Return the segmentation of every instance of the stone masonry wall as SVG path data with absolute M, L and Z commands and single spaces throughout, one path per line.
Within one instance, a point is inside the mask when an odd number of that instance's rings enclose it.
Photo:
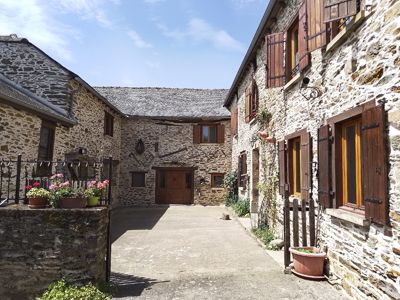
M 121 173 L 120 190 L 125 192 L 121 198 L 121 204 L 128 205 L 148 206 L 155 204 L 155 180 L 156 172 L 152 167 L 196 167 L 194 174 L 194 203 L 204 205 L 214 205 L 223 203 L 225 195 L 225 189 L 211 189 L 211 173 L 227 173 L 231 167 L 230 163 L 231 149 L 230 125 L 229 121 L 217 122 L 225 125 L 225 144 L 193 144 L 193 125 L 198 123 L 181 123 L 177 122 L 154 120 L 147 118 L 133 118 L 123 120 L 122 133 Z M 146 188 L 131 187 L 131 171 L 146 171 Z M 145 151 L 141 156 L 134 151 L 138 139 L 142 139 L 145 146 Z M 184 148 L 188 150 L 161 158 L 160 156 L 179 150 Z M 200 184 L 200 179 L 205 179 L 205 184 Z M 155 143 L 158 143 L 158 153 L 155 148 Z
M 38 138 L 40 134 L 41 119 L 32 113 L 17 109 L 9 105 L 1 103 L 0 106 L 0 157 L 2 158 L 15 160 L 18 154 L 22 154 L 26 159 L 33 159 L 37 158 L 38 144 Z
M 0 209 L 0 269 L 0 298 L 6 300 L 33 299 L 45 290 L 49 284 L 64 277 L 73 282 L 105 281 L 105 258 L 107 246 L 106 239 L 107 235 L 108 213 L 107 208 L 97 208 L 76 210 L 58 209 L 30 209 L 25 206 L 10 206 Z
M 68 72 L 61 67 L 28 42 L 18 42 L 20 41 L 10 42 L 0 41 L 0 65 L 1 73 L 10 79 L 36 94 L 63 108 L 68 114 L 70 111 L 71 99 L 68 93 L 68 84 L 70 76 Z
M 400 298 L 400 155 L 400 104 L 399 100 L 400 72 L 400 34 L 398 23 L 400 12 L 400 2 L 387 0 L 379 1 L 371 1 L 371 14 L 361 23 L 360 27 L 341 41 L 337 48 L 327 53 L 323 50 L 316 50 L 311 55 L 311 67 L 303 76 L 310 78 L 310 86 L 318 87 L 323 93 L 319 98 L 307 100 L 300 93 L 300 81 L 284 91 L 282 88 L 265 89 L 265 54 L 263 44 L 257 52 L 257 69 L 255 73 L 249 68 L 239 87 L 238 99 L 239 113 L 239 130 L 238 137 L 233 139 L 232 165 L 236 167 L 238 154 L 245 149 L 248 154 L 248 174 L 251 175 L 251 149 L 260 147 L 260 163 L 263 156 L 269 167 L 265 175 L 274 176 L 278 174 L 277 148 L 271 144 L 264 145 L 255 139 L 254 144 L 250 143 L 259 126 L 255 123 L 245 124 L 244 119 L 244 91 L 253 77 L 257 81 L 260 92 L 260 104 L 266 106 L 273 116 L 273 125 L 270 132 L 279 141 L 286 135 L 307 127 L 312 137 L 313 143 L 313 162 L 317 162 L 317 128 L 324 124 L 326 119 L 371 100 L 384 101 L 388 117 L 389 165 L 389 181 L 390 218 L 392 237 L 384 234 L 385 229 L 373 224 L 367 227 L 360 227 L 349 222 L 322 214 L 321 219 L 321 245 L 327 245 L 331 274 L 338 279 L 343 288 L 356 299 L 396 299 Z M 272 32 L 284 31 L 297 12 L 300 1 L 289 1 L 287 7 L 280 12 Z M 313 198 L 317 200 L 318 183 L 314 172 L 313 177 Z M 279 218 L 278 224 L 282 224 L 282 208 L 283 200 L 276 194 L 278 200 Z M 251 188 L 241 194 L 252 198 Z M 253 225 L 260 213 L 252 212 Z M 282 235 L 282 226 L 277 226 L 276 233 Z M 263 200 L 261 196 L 259 203 L 260 207 Z M 309 91 L 301 91 L 308 95 Z

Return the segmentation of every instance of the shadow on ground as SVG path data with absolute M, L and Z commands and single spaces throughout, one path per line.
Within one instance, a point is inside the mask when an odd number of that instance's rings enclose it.
M 111 275 L 111 283 L 115 286 L 116 290 L 115 294 L 113 295 L 114 299 L 128 297 L 133 297 L 140 296 L 145 289 L 151 289 L 151 286 L 159 283 L 170 282 L 168 281 L 159 281 L 155 279 L 147 278 L 143 277 L 139 277 L 132 275 L 118 273 L 112 272 Z
M 112 244 L 115 241 L 127 231 L 130 230 L 151 230 L 157 223 L 167 210 L 168 210 L 169 206 L 162 206 L 150 209 L 146 208 L 119 208 L 112 211 L 111 218 L 111 240 Z

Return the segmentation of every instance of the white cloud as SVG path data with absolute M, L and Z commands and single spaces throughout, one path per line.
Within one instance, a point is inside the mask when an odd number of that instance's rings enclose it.
M 159 69 L 160 67 L 160 63 L 155 61 L 147 61 L 146 64 L 147 66 L 153 69 Z
M 172 30 L 163 24 L 157 23 L 158 28 L 160 29 L 164 36 L 172 38 L 178 40 L 182 41 L 185 39 L 190 39 L 197 42 L 207 42 L 212 43 L 215 47 L 223 49 L 234 50 L 239 51 L 243 51 L 244 49 L 243 45 L 238 41 L 232 37 L 229 33 L 221 29 L 217 29 L 212 26 L 204 20 L 199 18 L 192 18 L 189 22 L 185 30 L 174 29 Z
M 127 34 L 133 41 L 135 46 L 139 48 L 151 48 L 152 46 L 152 45 L 146 42 L 136 31 L 132 30 L 129 30 Z
M 163 2 L 166 0 L 144 0 L 145 3 L 150 4 L 154 4 Z
M 77 35 L 77 33 L 71 28 L 59 23 L 51 17 L 51 13 L 48 6 L 44 3 L 36 0 L 22 0 L 16 1 L 0 0 L 0 35 L 8 35 L 15 32 L 18 36 L 28 38 L 31 42 L 37 45 L 53 52 L 59 57 L 69 61 L 73 60 L 71 53 L 68 48 L 68 42 L 66 36 Z

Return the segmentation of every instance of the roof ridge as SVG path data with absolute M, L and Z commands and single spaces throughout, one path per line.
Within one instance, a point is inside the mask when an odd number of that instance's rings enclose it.
M 136 90 L 143 89 L 153 89 L 176 90 L 189 90 L 208 91 L 227 91 L 230 89 L 224 88 L 189 88 L 183 87 L 185 88 L 167 87 L 141 87 L 121 86 L 92 86 L 95 88 L 101 88 L 120 89 L 124 88 L 129 89 L 138 89 Z

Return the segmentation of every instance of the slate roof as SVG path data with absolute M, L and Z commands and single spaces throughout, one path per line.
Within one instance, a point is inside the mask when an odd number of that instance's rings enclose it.
M 39 97 L 33 93 L 14 82 L 10 80 L 6 77 L 0 73 L 0 100 L 5 101 L 15 106 L 21 107 L 34 112 L 39 115 L 44 116 L 52 120 L 60 122 L 67 125 L 72 125 L 76 123 L 75 121 L 67 117 L 63 114 L 63 110 L 51 103 L 47 100 Z
M 117 107 L 125 114 L 131 116 L 138 116 L 168 118 L 229 118 L 230 114 L 228 110 L 223 106 L 228 90 L 224 89 L 199 89 L 177 88 L 161 88 L 147 87 L 143 88 L 129 87 L 95 87 L 95 89 Z

